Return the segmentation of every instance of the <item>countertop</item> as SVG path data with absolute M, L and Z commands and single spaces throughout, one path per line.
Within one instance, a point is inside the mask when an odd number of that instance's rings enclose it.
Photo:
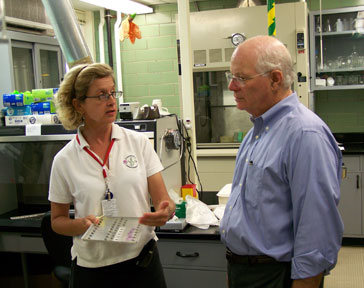
M 40 230 L 42 216 L 38 216 L 33 218 L 30 218 L 11 220 L 10 217 L 16 215 L 16 210 L 0 215 L 0 232 L 29 233 L 40 235 Z M 168 231 L 156 231 L 157 237 L 160 239 L 185 239 L 208 240 L 220 240 L 219 227 L 215 226 L 210 226 L 210 228 L 205 230 L 189 225 L 187 225 L 182 232 Z

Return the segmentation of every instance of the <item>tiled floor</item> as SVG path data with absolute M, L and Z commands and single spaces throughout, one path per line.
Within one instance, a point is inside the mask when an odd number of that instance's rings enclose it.
M 338 262 L 335 268 L 331 272 L 331 274 L 325 277 L 324 288 L 364 288 L 364 247 L 357 247 L 343 246 L 339 252 Z

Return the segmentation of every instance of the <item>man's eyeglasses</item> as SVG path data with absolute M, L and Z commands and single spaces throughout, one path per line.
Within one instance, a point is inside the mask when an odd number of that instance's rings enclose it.
M 106 93 L 96 96 L 84 96 L 85 100 L 87 98 L 97 98 L 101 101 L 108 101 L 111 96 L 114 99 L 121 97 L 123 93 L 122 91 L 114 91 L 110 93 Z
M 260 76 L 264 76 L 270 73 L 270 71 L 268 72 L 266 72 L 258 74 L 248 77 L 241 77 L 233 75 L 231 72 L 225 72 L 226 77 L 228 82 L 230 83 L 233 80 L 237 81 L 239 84 L 243 84 L 247 81 L 258 77 Z

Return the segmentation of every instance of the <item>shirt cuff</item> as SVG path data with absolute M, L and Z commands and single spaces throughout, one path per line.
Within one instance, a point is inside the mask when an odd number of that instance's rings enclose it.
M 336 258 L 334 261 L 330 261 L 321 254 L 318 250 L 314 250 L 314 251 L 294 257 L 292 260 L 291 275 L 292 279 L 301 279 L 313 277 L 323 272 L 326 276 L 330 270 L 334 268 L 336 263 Z

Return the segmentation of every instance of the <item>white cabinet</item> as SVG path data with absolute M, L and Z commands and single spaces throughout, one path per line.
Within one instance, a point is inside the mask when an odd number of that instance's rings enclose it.
M 200 240 L 178 239 L 160 239 L 158 242 L 158 247 L 163 268 L 167 284 L 167 287 L 176 288 L 196 287 L 203 288 L 227 288 L 227 267 L 225 255 L 225 246 L 218 240 Z
M 364 27 L 359 27 L 359 23 L 358 19 L 362 16 L 359 12 L 364 11 L 364 6 L 336 9 L 322 11 L 321 16 L 319 11 L 310 12 L 310 54 L 311 84 L 312 90 L 364 89 L 364 39 L 360 32 Z
M 364 169 L 364 156 L 354 155 L 343 156 L 343 172 L 344 177 L 341 184 L 341 196 L 339 204 L 339 210 L 344 223 L 344 237 L 364 237 L 364 223 L 363 219 L 364 213 L 363 209 L 364 205 L 363 201 L 364 199 L 364 190 L 362 189 Z

